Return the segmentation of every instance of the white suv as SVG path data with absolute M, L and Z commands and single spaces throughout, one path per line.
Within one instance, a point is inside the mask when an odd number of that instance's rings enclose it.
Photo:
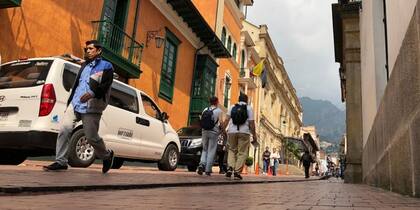
M 57 136 L 69 93 L 80 66 L 59 57 L 47 57 L 9 62 L 1 66 L 0 73 L 0 164 L 20 164 L 29 156 L 54 155 Z M 138 160 L 150 162 L 157 162 L 160 170 L 175 170 L 179 159 L 180 145 L 178 136 L 167 120 L 167 114 L 161 111 L 151 98 L 141 91 L 118 81 L 114 80 L 112 86 L 109 104 L 103 114 L 101 120 L 99 134 L 104 140 L 108 148 L 113 149 L 116 157 L 113 168 L 120 168 L 125 160 Z M 75 128 L 70 141 L 69 156 L 69 164 L 74 167 L 87 167 L 96 159 L 93 147 L 87 143 L 83 130 L 83 126 L 80 122 Z

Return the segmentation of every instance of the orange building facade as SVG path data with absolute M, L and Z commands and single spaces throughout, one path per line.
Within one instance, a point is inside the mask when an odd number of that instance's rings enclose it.
M 241 56 L 241 52 L 245 49 L 242 43 L 242 22 L 245 18 L 244 13 L 245 7 L 252 6 L 253 2 L 252 0 L 209 0 L 207 1 L 193 0 L 193 2 L 205 18 L 209 25 L 214 26 L 213 29 L 229 52 L 231 56 L 230 58 L 223 58 L 218 60 L 219 67 L 217 73 L 216 89 L 215 94 L 219 99 L 219 107 L 226 112 L 228 107 L 237 102 L 240 92 L 246 93 L 244 88 L 240 81 L 240 72 L 248 63 L 249 58 Z M 215 13 L 209 13 L 209 11 L 215 11 Z
M 40 57 L 60 55 L 65 53 L 69 53 L 79 57 L 83 57 L 84 42 L 91 39 L 97 39 L 104 44 L 103 57 L 113 63 L 115 70 L 119 75 L 121 80 L 145 92 L 153 98 L 163 110 L 169 114 L 171 123 L 175 129 L 185 126 L 198 117 L 198 110 L 205 106 L 203 100 L 208 98 L 211 94 L 203 91 L 201 87 L 207 72 L 215 71 L 217 67 L 216 59 L 220 57 L 230 57 L 229 53 L 214 32 L 215 25 L 209 25 L 189 0 L 175 0 L 170 2 L 158 0 L 63 0 L 58 1 L 48 0 L 39 1 L 33 0 L 25 0 L 8 7 L 0 4 L 0 50 L 2 63 L 24 57 Z M 200 97 L 201 103 L 193 103 L 193 93 L 196 99 Z M 211 17 L 211 11 L 206 15 Z M 162 46 L 157 46 L 160 40 Z

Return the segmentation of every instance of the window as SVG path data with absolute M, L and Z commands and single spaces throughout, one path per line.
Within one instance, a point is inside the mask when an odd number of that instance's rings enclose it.
M 34 60 L 30 61 L 23 61 L 10 63 L 1 67 L 0 74 L 0 89 L 12 88 L 31 87 L 41 85 L 45 83 L 45 80 L 50 69 L 52 62 L 51 60 Z
M 227 48 L 230 54 L 232 51 L 231 47 L 232 43 L 231 37 L 229 35 L 227 44 Z
M 144 95 L 141 95 L 143 106 L 146 113 L 148 115 L 154 118 L 159 119 L 160 119 L 161 114 L 159 109 L 158 108 L 151 99 Z
M 227 107 L 229 106 L 230 96 L 230 89 L 232 84 L 231 82 L 231 78 L 228 76 L 225 77 L 225 82 L 224 99 L 224 106 Z
M 78 70 L 79 71 L 77 67 L 72 66 L 68 64 L 65 64 L 64 70 L 63 73 L 63 85 L 65 89 L 65 90 L 69 92 L 73 85 L 77 75 Z
M 221 40 L 224 46 L 226 43 L 226 29 L 227 28 L 223 27 L 221 36 Z
M 245 52 L 243 49 L 241 52 L 241 63 L 240 68 L 243 69 L 245 68 L 245 60 L 246 60 L 245 56 Z
M 138 104 L 138 100 L 136 91 L 133 90 L 118 83 L 114 82 L 112 85 L 110 96 L 109 104 L 115 107 L 135 113 L 139 113 Z
M 232 56 L 232 57 L 236 62 L 237 58 L 236 60 L 237 51 L 237 47 L 235 42 L 233 45 Z
M 240 8 L 241 2 L 240 4 L 240 0 L 235 0 L 235 2 L 238 8 Z
M 177 50 L 180 43 L 179 39 L 172 33 L 168 30 L 166 30 L 166 38 L 164 51 L 162 64 L 161 75 L 159 94 L 160 97 L 172 103 L 174 85 L 175 81 L 175 75 L 177 56 Z

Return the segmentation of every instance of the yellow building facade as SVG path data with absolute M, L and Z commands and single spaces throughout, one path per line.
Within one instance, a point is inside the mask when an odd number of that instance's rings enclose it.
M 285 143 L 286 139 L 291 138 L 297 139 L 301 137 L 300 131 L 302 126 L 302 107 L 297 97 L 296 92 L 289 78 L 282 59 L 278 54 L 268 32 L 268 27 L 264 25 L 257 26 L 245 20 L 244 27 L 255 44 L 254 48 L 257 52 L 259 57 L 264 63 L 264 68 L 266 72 L 266 81 L 263 83 L 260 76 L 257 81 L 257 86 L 254 93 L 257 98 L 257 103 L 255 109 L 258 114 L 256 121 L 257 123 L 257 134 L 260 141 L 260 146 L 256 151 L 256 155 L 259 167 L 262 168 L 262 160 L 261 156 L 267 146 L 272 151 L 273 147 L 280 151 L 283 161 L 285 154 Z

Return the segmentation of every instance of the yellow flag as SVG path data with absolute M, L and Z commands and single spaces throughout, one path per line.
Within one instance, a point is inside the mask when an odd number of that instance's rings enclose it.
M 252 74 L 256 76 L 260 76 L 264 68 L 264 59 L 258 63 L 253 69 Z

